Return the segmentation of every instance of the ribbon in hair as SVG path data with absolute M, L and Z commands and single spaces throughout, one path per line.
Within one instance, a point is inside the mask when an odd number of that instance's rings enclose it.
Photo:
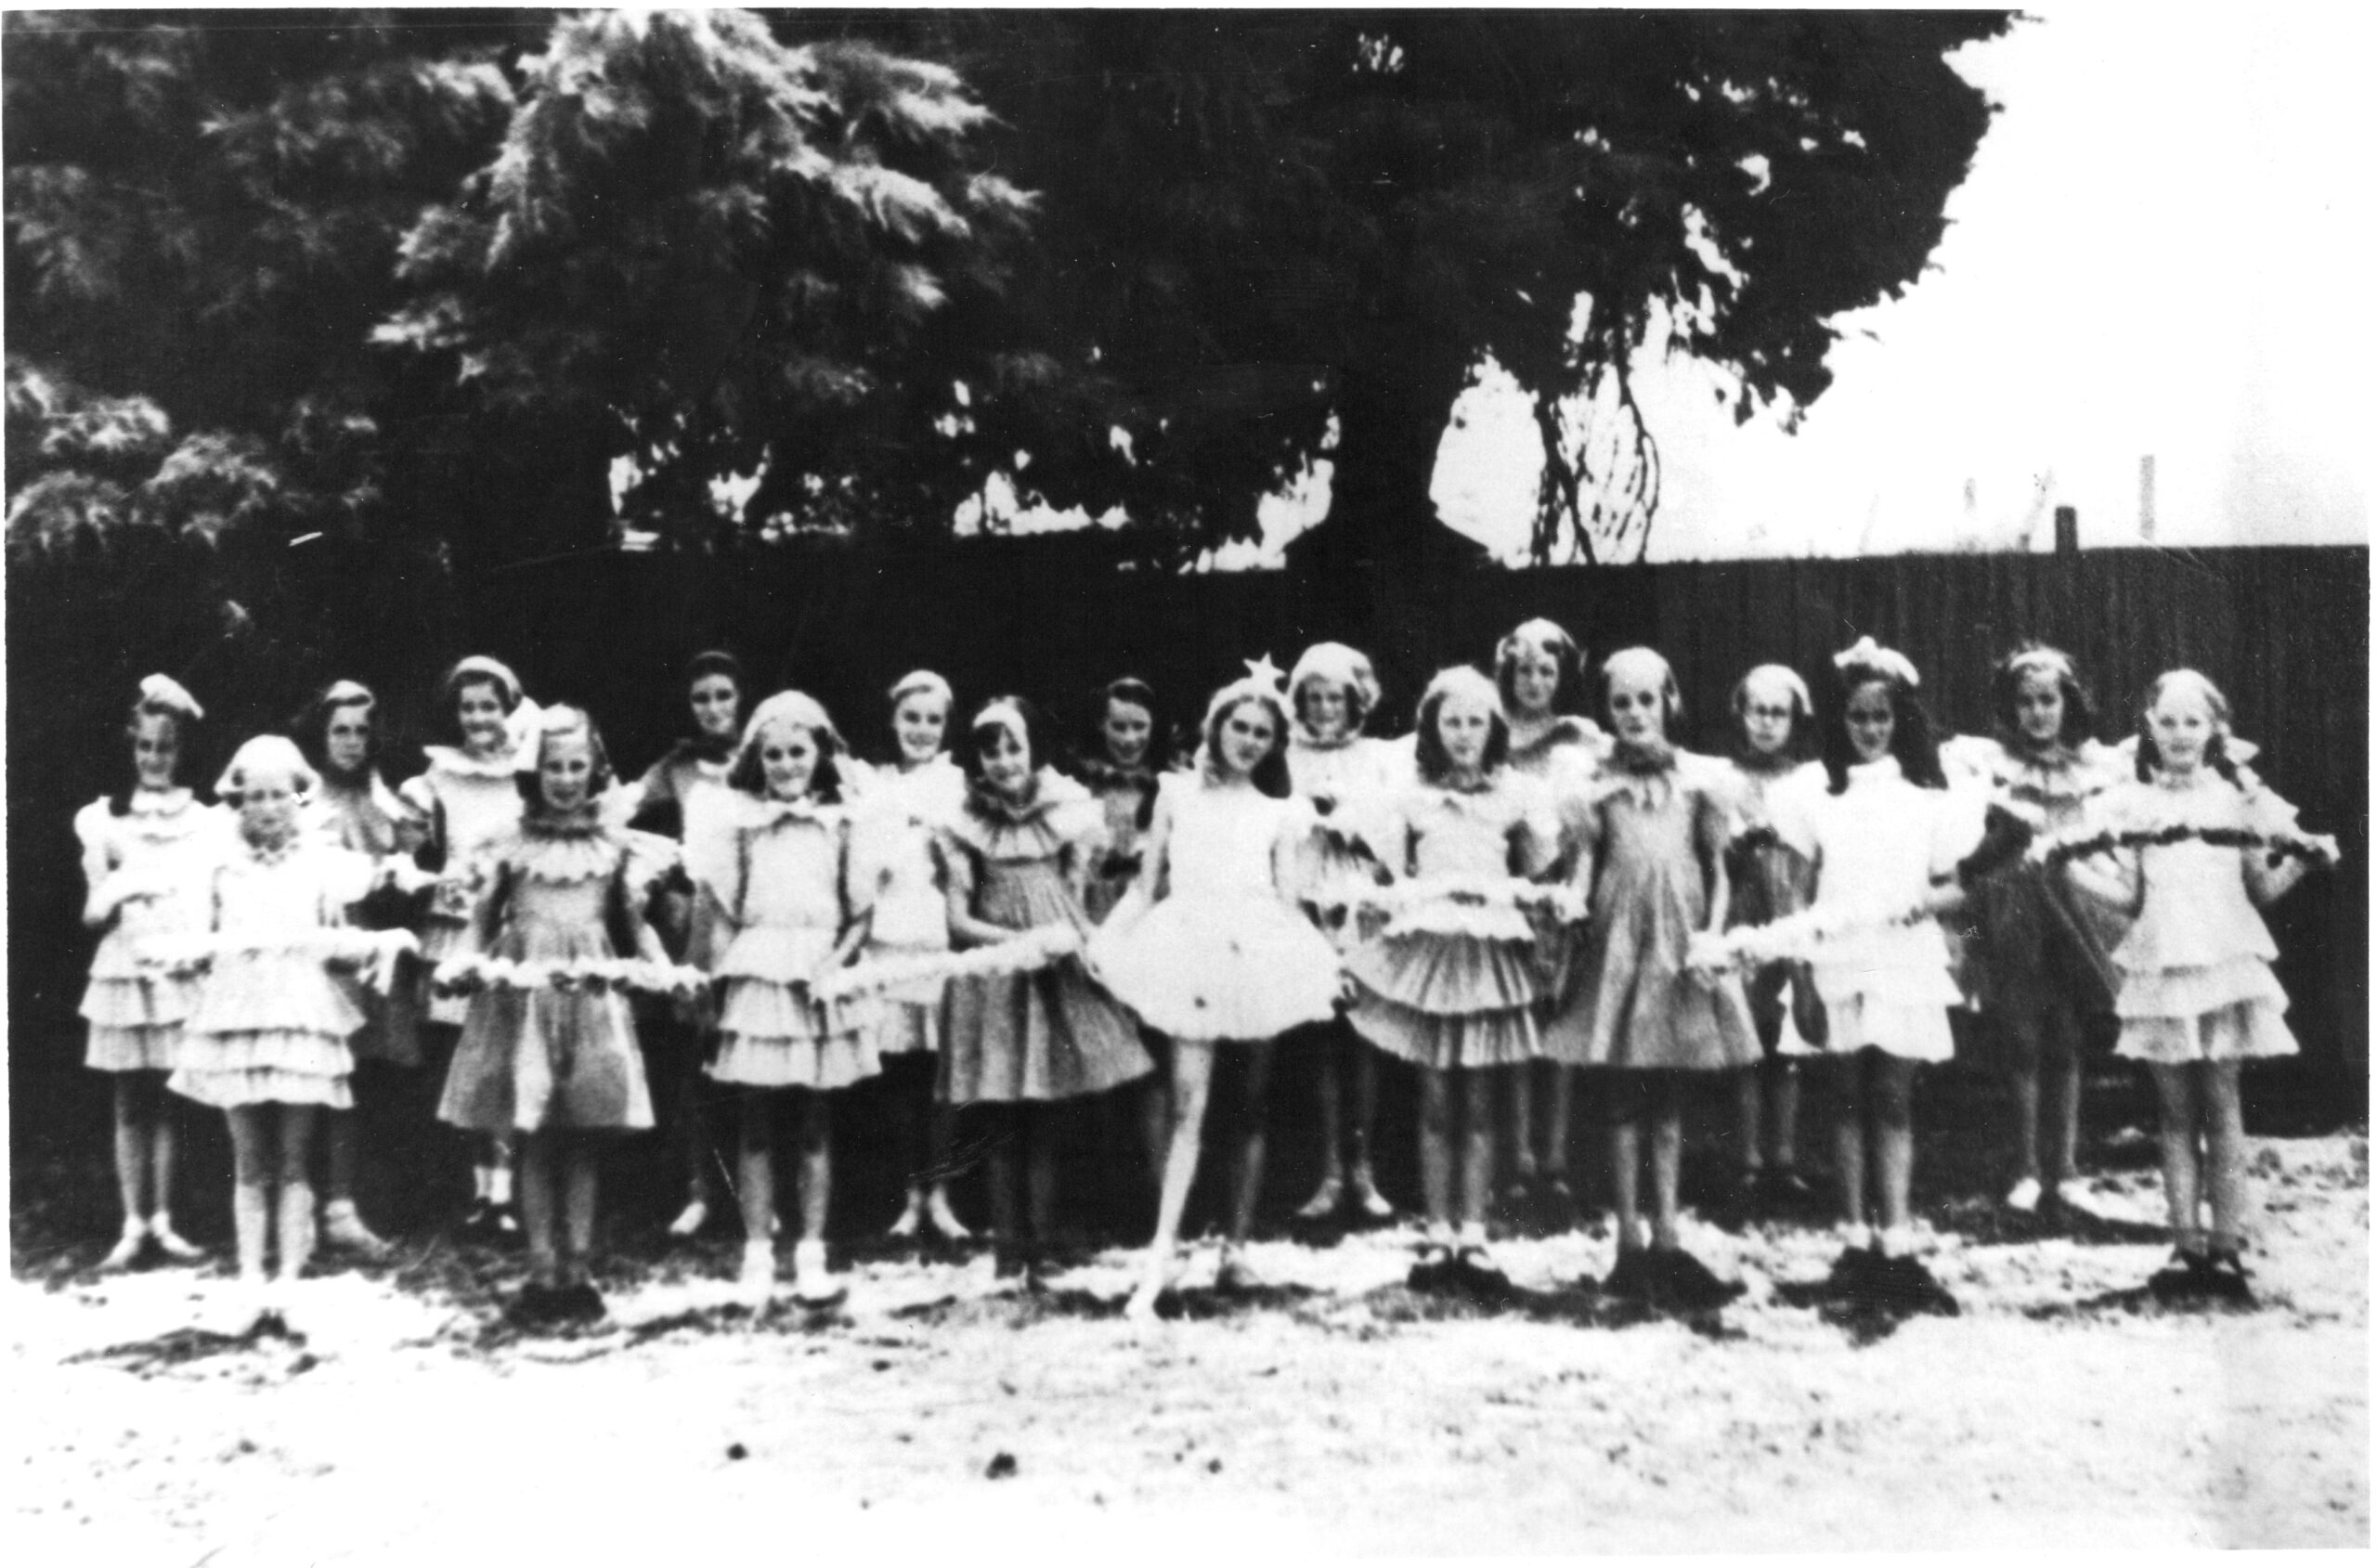
M 1920 677 L 1913 663 L 1898 651 L 1878 645 L 1871 635 L 1862 637 L 1849 648 L 1835 654 L 1833 660 L 1836 668 L 1845 671 L 1855 667 L 1875 670 L 1900 681 L 1911 689 L 1920 688 Z

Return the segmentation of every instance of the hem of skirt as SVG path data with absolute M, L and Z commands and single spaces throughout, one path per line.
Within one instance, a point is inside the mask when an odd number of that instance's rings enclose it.
M 167 1088 L 183 1097 L 218 1108 L 227 1109 L 263 1104 L 318 1105 L 333 1109 L 352 1109 L 355 1104 L 346 1076 L 331 1077 L 279 1071 L 210 1070 L 177 1069 L 168 1080 Z

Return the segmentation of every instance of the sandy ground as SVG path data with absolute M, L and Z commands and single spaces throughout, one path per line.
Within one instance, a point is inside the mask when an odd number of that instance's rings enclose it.
M 1587 1235 L 1500 1246 L 1496 1255 L 1533 1303 L 1496 1312 L 1408 1291 L 1410 1237 L 1386 1231 L 1323 1249 L 1274 1241 L 1253 1253 L 1268 1287 L 1253 1300 L 1214 1297 L 1208 1251 L 1191 1265 L 1182 1319 L 1135 1334 L 1115 1316 L 1131 1260 L 1109 1252 L 1030 1294 L 971 1262 L 863 1261 L 845 1309 L 822 1320 L 785 1308 L 756 1323 L 726 1303 L 725 1255 L 612 1278 L 612 1322 L 584 1334 L 523 1339 L 490 1326 L 488 1302 L 400 1270 L 336 1273 L 305 1285 L 295 1341 L 219 1342 L 189 1328 L 222 1317 L 228 1284 L 211 1270 L 17 1281 L 7 1302 L 12 1561 L 238 1564 L 658 1560 L 762 1539 L 775 1557 L 815 1549 L 1163 1555 L 1226 1550 L 1426 1553 L 2073 1547 L 2366 1547 L 2369 1543 L 2366 1139 L 2266 1141 L 2256 1156 L 2266 1215 L 2259 1311 L 2170 1313 L 2140 1305 L 2133 1289 L 2165 1255 L 2139 1226 L 2012 1243 L 1943 1231 L 1933 1263 L 1964 1309 L 1870 1340 L 1786 1296 L 1828 1266 L 1831 1240 L 1796 1225 L 1694 1232 L 1702 1256 L 1749 1291 L 1714 1318 L 1622 1322 L 1565 1286 L 1607 1267 L 1608 1243 Z M 2150 1172 L 2092 1182 L 2100 1212 L 2150 1224 L 2159 1199 Z

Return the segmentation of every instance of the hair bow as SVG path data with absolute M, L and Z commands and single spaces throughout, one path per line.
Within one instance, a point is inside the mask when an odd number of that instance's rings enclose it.
M 139 698 L 143 705 L 178 713 L 194 721 L 202 719 L 205 712 L 189 692 L 172 677 L 160 673 L 153 673 L 143 678 L 139 685 Z
M 1849 648 L 1835 654 L 1833 660 L 1836 668 L 1844 671 L 1853 668 L 1872 669 L 1900 681 L 1909 688 L 1920 688 L 1920 677 L 1914 664 L 1898 651 L 1878 645 L 1871 635 L 1862 637 Z

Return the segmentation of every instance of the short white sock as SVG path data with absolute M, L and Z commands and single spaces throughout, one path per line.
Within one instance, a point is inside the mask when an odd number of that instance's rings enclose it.
M 491 1202 L 500 1207 L 509 1205 L 513 1200 L 513 1174 L 508 1166 L 499 1165 L 488 1169 L 487 1196 Z

